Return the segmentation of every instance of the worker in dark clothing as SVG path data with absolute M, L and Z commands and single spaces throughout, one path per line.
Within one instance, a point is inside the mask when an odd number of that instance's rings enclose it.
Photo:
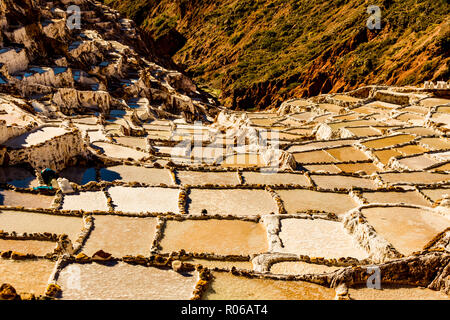
M 58 178 L 58 176 L 56 172 L 48 168 L 47 168 L 41 172 L 41 175 L 44 182 L 47 186 L 51 186 L 52 185 L 52 181 Z

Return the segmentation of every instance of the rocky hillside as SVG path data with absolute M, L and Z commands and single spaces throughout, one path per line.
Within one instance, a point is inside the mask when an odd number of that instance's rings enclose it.
M 409 85 L 421 83 L 427 80 L 448 80 L 450 72 L 449 48 L 450 30 L 450 7 L 447 0 L 375 0 L 370 2 L 353 0 L 320 0 L 316 1 L 296 0 L 229 0 L 215 1 L 193 0 L 103 0 L 125 14 L 154 36 L 161 54 L 172 55 L 176 63 L 185 68 L 197 81 L 217 95 L 226 106 L 244 109 L 278 106 L 282 100 L 292 97 L 312 96 L 322 93 L 347 91 L 365 84 Z M 368 5 L 379 5 L 382 11 L 382 29 L 371 31 L 366 26 Z
M 188 78 L 179 72 L 163 67 L 171 65 L 170 60 L 158 56 L 154 42 L 146 33 L 140 34 L 132 21 L 124 18 L 116 11 L 98 2 L 87 0 L 57 0 L 53 1 L 33 0 L 3 0 L 0 5 L 0 91 L 3 95 L 8 94 L 22 97 L 28 106 L 21 107 L 34 114 L 47 118 L 60 118 L 80 114 L 100 113 L 106 116 L 113 110 L 124 110 L 134 114 L 127 125 L 130 132 L 134 124 L 150 119 L 183 117 L 188 121 L 213 119 L 209 112 L 214 110 L 214 100 L 197 89 L 196 85 Z M 81 9 L 81 28 L 71 28 L 67 21 L 74 21 L 68 9 L 73 3 Z

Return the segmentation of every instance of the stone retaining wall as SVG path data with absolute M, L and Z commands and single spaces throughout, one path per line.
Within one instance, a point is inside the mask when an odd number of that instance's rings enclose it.
M 87 149 L 82 137 L 82 133 L 78 130 L 74 130 L 63 135 L 55 137 L 40 144 L 32 146 L 28 148 L 16 149 L 8 149 L 7 154 L 7 161 L 9 165 L 15 165 L 23 163 L 27 163 L 37 170 L 41 170 L 48 168 L 59 171 L 65 168 L 74 157 L 86 155 Z

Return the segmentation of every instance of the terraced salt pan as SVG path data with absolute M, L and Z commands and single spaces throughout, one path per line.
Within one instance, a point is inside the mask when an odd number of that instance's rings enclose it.
M 270 127 L 270 130 L 265 129 L 267 128 L 255 127 L 261 130 L 260 131 L 259 133 L 261 139 L 272 140 L 276 140 L 274 141 L 280 140 L 280 136 L 281 134 L 280 130 L 284 130 L 286 128 L 281 128 L 275 129 L 274 127 Z M 221 143 L 225 146 L 229 145 L 233 145 L 233 140 L 231 139 L 228 141 L 221 142 L 223 141 L 219 138 L 216 138 L 216 143 Z M 270 141 L 268 141 L 268 144 L 270 144 Z
M 353 147 L 342 147 L 344 148 L 328 149 L 327 152 L 335 158 L 342 162 L 353 161 L 360 161 L 369 160 L 368 156 L 361 151 Z
M 382 290 L 371 289 L 366 287 L 358 287 L 349 289 L 349 295 L 351 299 L 358 300 L 449 300 L 450 297 L 442 292 L 420 287 L 416 287 L 403 285 L 396 285 L 382 284 Z
M 24 254 L 33 254 L 37 256 L 44 256 L 49 253 L 53 252 L 56 246 L 56 242 L 45 241 L 23 240 L 6 240 L 0 239 L 0 252 L 15 251 Z
M 268 251 L 268 244 L 266 231 L 263 225 L 259 223 L 249 222 L 234 220 L 187 220 L 182 222 L 172 221 L 168 221 L 164 232 L 164 236 L 161 242 L 162 251 L 168 253 L 173 252 L 177 252 L 183 249 L 188 252 L 209 253 L 215 253 L 221 255 L 247 255 L 266 252 Z
M 173 156 L 187 156 L 187 152 L 186 148 L 179 147 L 163 146 L 154 146 L 155 150 L 160 153 L 167 154 Z
M 73 300 L 186 300 L 190 299 L 198 277 L 195 273 L 181 274 L 173 271 L 135 265 L 131 265 L 120 262 L 113 266 L 107 266 L 99 264 L 85 264 L 79 265 L 73 264 L 69 265 L 62 270 L 57 282 L 63 290 L 62 299 Z M 73 285 L 73 274 L 79 275 L 79 288 Z
M 114 181 L 133 182 L 137 182 L 149 184 L 161 184 L 172 185 L 173 183 L 172 179 L 170 175 L 170 171 L 166 169 L 148 168 L 136 166 L 131 166 L 122 165 L 100 169 L 100 175 L 102 180 L 111 182 Z
M 402 135 L 397 135 L 395 136 L 377 139 L 361 143 L 368 148 L 378 149 L 379 148 L 383 148 L 395 145 L 406 143 L 411 141 L 415 139 L 415 137 L 411 135 L 401 134 Z
M 328 165 L 305 165 L 304 167 L 307 171 L 312 172 L 321 172 L 334 174 L 343 172 L 335 165 L 331 164 L 326 164 Z
M 316 124 L 316 125 L 321 123 L 325 123 L 326 122 L 333 117 L 333 114 L 327 114 L 319 116 L 318 116 L 314 118 L 314 120 L 310 123 Z
M 395 119 L 405 122 L 409 122 L 414 124 L 419 125 L 424 123 L 424 119 L 423 115 L 421 115 L 410 113 L 406 112 L 408 113 L 404 113 L 396 117 Z
M 444 199 L 445 194 L 446 195 L 450 195 L 450 189 L 447 189 L 443 188 L 441 189 L 421 189 L 420 191 L 427 196 L 433 201 L 436 202 L 436 201 Z
M 378 113 L 384 113 L 384 114 L 389 112 L 389 110 L 386 110 L 374 107 L 371 107 L 367 105 L 353 109 L 352 110 L 352 111 L 360 113 L 364 115 L 366 115 Z
M 346 130 L 350 132 L 353 135 L 357 137 L 367 137 L 378 136 L 382 135 L 382 132 L 374 128 L 368 127 L 363 127 L 359 128 L 346 128 Z
M 337 105 L 331 104 L 318 104 L 317 107 L 321 109 L 326 111 L 335 113 L 339 114 L 342 109 L 344 109 L 344 108 Z
M 94 167 L 89 168 L 85 167 L 77 166 L 75 167 L 71 167 L 67 168 L 60 172 L 60 176 L 69 180 L 70 181 L 80 185 L 84 185 L 92 181 L 96 181 L 96 171 Z
M 145 138 L 133 137 L 115 137 L 114 139 L 120 144 L 134 148 L 137 147 L 144 150 L 146 149 L 146 140 Z
M 297 127 L 301 126 L 302 123 L 305 123 L 305 121 L 295 119 L 291 117 L 288 118 L 279 122 L 278 124 L 285 126 L 293 127 Z M 331 116 L 331 114 L 324 116 L 326 118 L 330 118 Z M 322 120 L 325 121 L 325 119 Z
M 450 122 L 450 114 L 446 113 L 439 113 L 437 112 L 433 114 L 431 118 L 431 121 L 444 124 L 444 127 L 447 128 Z
M 358 140 L 348 139 L 343 139 L 345 140 L 326 141 L 320 142 L 316 142 L 308 143 L 300 145 L 293 145 L 288 148 L 287 151 L 292 153 L 293 152 L 299 152 L 308 151 L 330 147 L 333 147 L 346 145 L 350 145 L 356 142 Z
M 21 188 L 30 188 L 37 187 L 39 184 L 37 179 L 34 174 L 27 170 L 23 168 L 19 167 L 0 167 L 0 183 L 7 183 L 16 187 Z
M 149 155 L 131 148 L 121 146 L 108 143 L 100 142 L 96 142 L 92 144 L 104 151 L 104 153 L 106 156 L 118 159 L 126 159 L 130 158 L 134 160 L 140 160 L 145 157 Z
M 303 212 L 309 210 L 314 210 L 330 212 L 340 215 L 345 213 L 349 210 L 356 207 L 357 205 L 348 194 L 344 194 L 329 192 L 320 192 L 308 190 L 277 190 L 277 191 L 284 203 L 285 208 L 289 214 L 295 214 L 299 212 Z
M 108 124 L 106 125 L 105 126 L 105 130 L 108 135 L 121 135 L 122 133 L 120 129 L 120 125 Z
M 5 144 L 5 146 L 15 149 L 25 148 L 40 144 L 44 142 L 59 136 L 63 135 L 69 131 L 63 128 L 57 127 L 42 127 L 44 128 L 37 129 L 22 135 L 9 140 Z
M 438 161 L 426 155 L 420 155 L 422 156 L 418 156 L 406 158 L 398 160 L 398 162 L 402 165 L 406 167 L 410 170 L 424 170 L 430 167 L 439 163 Z
M 421 136 L 435 135 L 437 133 L 431 129 L 427 128 L 419 127 L 414 127 L 412 128 L 402 128 L 394 130 L 397 132 L 401 132 L 407 134 L 412 134 L 416 135 Z
M 450 161 L 450 151 L 444 151 L 446 152 L 433 153 L 427 154 L 427 156 L 433 159 L 435 159 L 441 162 L 444 161 Z
M 209 134 L 209 130 L 203 127 L 191 127 L 183 128 L 177 127 L 177 128 L 174 132 L 174 134 L 178 135 L 195 136 L 203 136 L 205 139 Z
M 189 214 L 201 214 L 205 208 L 210 215 L 218 214 L 225 215 L 235 215 L 239 216 L 248 215 L 262 215 L 279 212 L 275 201 L 269 193 L 264 190 L 219 189 L 215 190 L 197 189 L 191 189 L 188 198 L 188 210 Z
M 351 257 L 362 260 L 368 257 L 368 253 L 358 245 L 358 243 L 349 235 L 340 222 L 317 219 L 318 220 L 294 219 L 283 219 L 281 222 L 281 231 L 279 235 L 283 245 L 282 252 L 303 255 L 307 255 L 311 257 L 335 258 L 346 257 Z
M 419 209 L 399 207 L 390 207 L 380 208 L 373 208 L 363 209 L 362 213 L 367 219 L 370 225 L 372 225 L 378 234 L 389 242 L 401 253 L 405 255 L 409 255 L 414 252 L 422 250 L 426 244 L 434 238 L 438 234 L 450 226 L 450 221 L 441 215 L 436 214 L 430 211 Z
M 151 212 L 156 213 L 165 213 L 170 212 L 175 213 L 179 213 L 178 201 L 179 199 L 179 190 L 175 189 L 155 187 L 145 188 L 135 188 L 118 186 L 109 188 L 108 190 L 116 210 L 129 213 Z
M 319 163 L 332 163 L 339 162 L 339 161 L 330 155 L 330 154 L 323 150 L 319 150 L 317 151 L 311 151 L 299 153 L 293 153 L 293 155 L 297 163 L 306 163 L 310 164 Z
M 255 184 L 268 185 L 283 185 L 292 184 L 304 186 L 309 186 L 311 185 L 308 179 L 305 175 L 298 174 L 282 173 L 274 173 L 266 172 L 268 173 L 260 172 L 243 172 L 242 175 L 246 184 L 250 184 L 255 185 Z
M 149 255 L 157 224 L 156 218 L 140 218 L 113 216 L 96 215 L 94 218 L 94 229 L 89 236 L 82 251 L 89 256 L 91 256 L 100 250 L 110 253 L 115 257 L 121 258 L 127 255 L 140 255 L 147 256 Z
M 181 165 L 189 166 L 196 165 L 204 165 L 205 163 L 209 164 L 213 164 L 214 163 L 214 159 L 207 159 L 203 158 L 197 159 L 196 158 L 192 159 L 191 157 L 176 157 L 172 156 L 170 159 L 173 163 Z
M 257 112 L 250 112 L 245 114 L 251 119 L 266 118 L 271 118 L 269 119 L 275 118 L 279 118 L 278 114 L 276 113 Z
M 304 136 L 308 136 L 312 134 L 313 128 L 309 128 L 302 127 L 298 128 L 288 129 L 283 133 L 289 134 L 292 134 Z M 283 135 L 282 136 L 281 134 L 280 139 L 283 139 Z M 288 138 L 287 140 L 289 140 Z
M 270 126 L 279 121 L 277 120 L 279 119 L 271 119 L 257 118 L 253 118 L 252 120 L 251 118 L 251 123 L 256 126 Z
M 204 185 L 208 184 L 227 185 L 236 185 L 240 184 L 237 172 L 208 172 L 186 171 L 182 171 L 180 170 L 175 173 L 181 185 Z
M 317 274 L 330 273 L 342 268 L 336 267 L 332 267 L 324 265 L 308 263 L 299 261 L 290 261 L 288 262 L 280 262 L 275 264 L 270 267 L 270 272 L 274 274 L 292 275 L 309 274 Z
M 433 151 L 450 149 L 450 142 L 449 142 L 446 140 L 439 138 L 423 138 L 419 140 L 419 143 L 427 147 L 432 149 Z
M 1 109 L 0 120 L 6 121 L 5 125 L 11 125 L 15 124 L 21 126 L 26 126 L 36 120 L 32 116 L 13 104 L 5 103 L 5 101 L 2 97 L 2 102 Z
M 333 96 L 333 98 L 339 100 L 347 102 L 356 102 L 354 103 L 361 101 L 361 99 L 357 98 L 347 95 L 338 94 L 338 95 Z
M 90 142 L 100 141 L 104 141 L 107 139 L 106 136 L 103 131 L 99 130 L 95 131 L 88 131 L 87 133 Z
M 147 125 L 153 125 L 166 126 L 170 126 L 172 123 L 173 122 L 169 120 L 157 119 L 158 120 L 154 120 Z
M 369 203 L 379 203 L 398 204 L 400 203 L 417 205 L 424 206 L 431 206 L 431 204 L 420 195 L 417 191 L 395 192 L 385 192 L 379 191 L 381 192 L 366 192 L 362 193 L 362 196 L 367 199 Z
M 14 231 L 19 234 L 26 233 L 52 233 L 60 235 L 64 234 L 68 235 L 72 242 L 78 239 L 80 233 L 83 227 L 83 222 L 81 218 L 73 217 L 52 215 L 29 212 L 11 211 L 0 211 L 0 230 L 10 233 Z
M 289 117 L 299 121 L 308 121 L 313 117 L 317 115 L 316 113 L 310 112 L 302 112 L 304 113 L 294 114 Z
M 409 106 L 405 107 L 398 111 L 405 112 L 410 112 L 422 115 L 423 116 L 427 115 L 429 111 L 429 108 L 417 106 Z
M 0 190 L 0 205 L 16 207 L 32 208 L 36 209 L 37 208 L 50 208 L 54 197 L 50 196 L 36 194 L 22 193 L 9 190 Z
M 181 141 L 186 139 L 186 137 L 178 136 L 174 136 L 172 132 L 170 131 L 147 131 L 147 138 L 149 139 L 158 140 L 177 141 Z
M 98 120 L 97 117 L 85 117 L 87 118 L 78 119 L 74 119 L 71 121 L 75 124 L 90 125 L 96 125 Z
M 367 178 L 362 178 L 346 176 L 334 175 L 311 175 L 311 178 L 319 188 L 328 189 L 352 189 L 352 187 L 372 189 L 377 189 L 378 187 L 375 181 Z
M 446 182 L 450 181 L 450 174 L 435 173 L 427 172 L 410 172 L 406 173 L 380 173 L 380 176 L 384 183 L 390 184 L 394 185 L 399 184 L 411 183 L 416 184 L 432 184 L 440 182 Z
M 82 210 L 86 212 L 95 211 L 109 211 L 109 208 L 107 204 L 107 199 L 105 193 L 101 191 L 97 191 L 95 192 L 83 192 L 72 194 L 64 195 L 62 205 L 62 210 Z
M 312 129 L 303 129 L 301 130 L 297 129 L 296 131 L 299 133 L 293 132 L 280 132 L 279 134 L 275 135 L 270 135 L 270 139 L 273 140 L 277 140 L 277 139 L 285 141 L 290 141 L 294 142 L 300 140 L 304 135 L 308 136 L 312 133 Z
M 450 171 L 450 163 L 446 163 L 446 164 L 441 165 L 443 166 L 434 167 L 432 170 L 433 171 Z
M 261 167 L 265 166 L 265 164 L 262 158 L 259 154 L 251 154 L 248 153 L 244 154 L 240 154 L 228 156 L 226 156 L 220 164 L 224 167 Z
M 151 132 L 160 131 L 164 131 L 168 132 L 171 130 L 169 124 L 160 125 L 156 124 L 143 124 L 142 127 L 147 131 L 153 131 Z
M 356 113 L 347 113 L 349 114 L 335 116 L 333 117 L 333 121 L 337 120 L 340 121 L 350 121 L 359 119 L 360 115 Z
M 421 105 L 429 108 L 450 103 L 450 100 L 446 99 L 436 98 L 426 98 L 428 99 L 421 100 L 420 103 Z
M 172 149 L 177 151 L 175 153 L 182 156 L 187 155 L 195 157 L 197 159 L 203 159 L 206 161 L 210 161 L 210 163 L 212 163 L 219 157 L 223 157 L 226 153 L 226 149 L 225 149 L 220 146 L 220 147 L 209 146 L 205 147 L 198 147 L 194 146 L 191 151 L 190 153 L 186 154 L 186 149 L 179 148 L 177 148 L 181 150 L 176 150 L 176 147 Z M 172 155 L 174 153 L 168 153 Z M 182 153 L 179 152 L 181 151 Z
M 354 173 L 363 172 L 368 175 L 381 171 L 379 168 L 372 163 L 357 163 L 355 164 L 336 164 L 336 165 L 342 172 L 349 173 Z
M 419 145 L 407 145 L 409 146 L 399 147 L 401 148 L 396 148 L 397 151 L 406 156 L 410 155 L 421 154 L 429 151 L 429 150 Z
M 381 125 L 376 125 L 372 127 L 376 128 L 382 132 L 383 132 L 384 135 L 389 135 L 391 132 L 398 133 L 402 131 L 397 132 L 397 129 L 403 128 L 403 125 L 391 124 L 390 125 L 384 124 L 386 125 L 379 124 Z
M 436 112 L 443 113 L 450 113 L 450 106 L 441 106 L 436 108 Z
M 328 125 L 333 131 L 338 130 L 342 128 L 352 127 L 359 126 L 374 126 L 378 125 L 383 124 L 378 121 L 372 120 L 351 120 L 349 121 L 344 121 L 336 122 L 328 124 Z
M 306 282 L 298 281 L 286 281 L 266 279 L 250 279 L 243 277 L 233 275 L 229 273 L 223 273 L 213 272 L 214 278 L 210 286 L 203 296 L 204 300 L 333 300 L 336 292 L 332 289 Z
M 0 259 L 0 275 L 2 283 L 7 283 L 13 286 L 18 293 L 32 293 L 36 295 L 43 295 L 46 290 L 48 281 L 55 265 L 55 263 L 48 260 L 33 260 L 19 261 Z

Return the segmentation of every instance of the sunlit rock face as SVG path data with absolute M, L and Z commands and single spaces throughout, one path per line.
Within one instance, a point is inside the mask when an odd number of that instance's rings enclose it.
M 130 108 L 129 99 L 146 98 L 149 102 L 147 114 L 155 114 L 159 117 L 185 117 L 188 121 L 199 120 L 208 120 L 210 110 L 214 109 L 214 101 L 199 91 L 192 81 L 178 71 L 171 71 L 157 64 L 152 49 L 151 39 L 143 39 L 130 20 L 122 19 L 118 13 L 99 3 L 88 1 L 51 1 L 29 0 L 18 2 L 9 0 L 2 2 L 0 9 L 0 28 L 2 32 L 0 55 L 1 72 L 0 83 L 6 91 L 20 95 L 31 102 L 36 101 L 44 105 L 47 112 L 53 116 L 79 114 L 96 111 L 107 113 L 111 107 L 125 109 Z M 67 11 L 70 5 L 77 5 L 80 10 L 80 29 L 76 24 L 76 11 Z

